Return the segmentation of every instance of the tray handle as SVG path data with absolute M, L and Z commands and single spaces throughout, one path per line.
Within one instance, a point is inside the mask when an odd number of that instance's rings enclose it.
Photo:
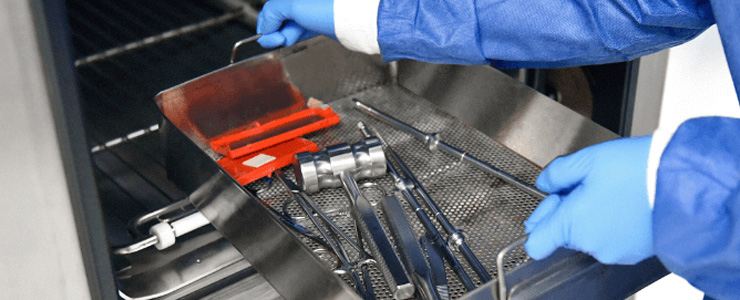
M 528 239 L 529 235 L 524 235 L 502 249 L 498 254 L 496 260 L 496 265 L 498 277 L 498 295 L 499 300 L 508 300 L 507 286 L 505 282 L 504 261 L 505 257 L 510 251 L 519 247 L 523 246 Z
M 261 34 L 256 34 L 254 35 L 239 41 L 235 43 L 232 49 L 232 52 L 230 60 L 230 64 L 234 63 L 238 48 L 243 45 L 246 44 L 256 41 L 263 35 Z

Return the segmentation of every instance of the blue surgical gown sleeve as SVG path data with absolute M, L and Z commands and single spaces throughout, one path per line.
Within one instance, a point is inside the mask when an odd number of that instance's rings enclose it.
M 410 58 L 424 61 L 465 64 L 487 64 L 495 59 L 500 67 L 558 67 L 575 65 L 605 63 L 628 60 L 688 41 L 715 23 L 712 8 L 708 0 L 381 0 L 378 12 L 378 42 L 384 59 L 388 61 L 403 58 Z
M 687 120 L 679 127 L 663 152 L 658 169 L 655 201 L 653 214 L 654 250 L 657 256 L 669 270 L 681 276 L 714 299 L 740 299 L 740 119 L 717 117 L 705 117 Z
M 740 96 L 740 3 L 736 0 L 711 0 L 711 3 L 726 56 L 735 88 L 736 94 Z

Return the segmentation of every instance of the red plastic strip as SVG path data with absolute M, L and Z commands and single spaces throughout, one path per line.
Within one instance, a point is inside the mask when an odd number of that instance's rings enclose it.
M 313 142 L 300 138 L 296 138 L 271 147 L 266 148 L 254 153 L 234 159 L 233 158 L 225 157 L 219 160 L 218 164 L 238 181 L 240 184 L 245 185 L 264 177 L 269 177 L 273 171 L 282 168 L 291 164 L 296 153 L 307 151 L 314 152 L 318 151 L 318 146 Z M 244 164 L 251 160 L 259 162 L 261 157 L 272 157 L 275 159 L 257 166 L 251 166 Z
M 309 108 L 307 109 L 269 122 L 255 127 L 231 134 L 215 138 L 210 141 L 210 145 L 213 150 L 230 158 L 235 158 L 246 155 L 301 136 L 339 123 L 339 116 L 330 108 L 323 109 L 315 108 Z

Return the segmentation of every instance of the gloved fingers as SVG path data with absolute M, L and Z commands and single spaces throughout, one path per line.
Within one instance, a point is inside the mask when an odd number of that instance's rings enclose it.
M 525 227 L 525 233 L 531 233 L 540 221 L 554 212 L 557 208 L 559 204 L 561 199 L 560 195 L 552 194 L 544 199 L 537 207 L 530 216 L 524 223 Z
M 288 21 L 285 25 L 280 31 L 285 38 L 284 45 L 286 46 L 290 46 L 294 44 L 301 39 L 301 37 L 308 31 L 293 21 Z
M 272 48 L 280 46 L 284 44 L 286 40 L 286 39 L 281 32 L 272 32 L 274 33 L 267 34 L 260 37 L 257 41 L 262 47 L 267 48 Z
M 289 19 L 287 12 L 289 12 L 289 4 L 284 0 L 269 0 L 263 7 L 258 16 L 257 29 L 257 33 L 262 34 L 267 34 L 278 31 L 284 22 Z
M 536 186 L 541 190 L 548 193 L 566 193 L 581 182 L 588 174 L 592 167 L 589 152 L 591 149 L 587 148 L 567 156 L 557 158 L 550 163 L 542 172 L 538 177 L 536 181 Z
M 265 48 L 274 48 L 280 46 L 289 46 L 294 44 L 298 41 L 304 40 L 313 37 L 317 36 L 318 34 L 304 29 L 296 24 L 297 28 L 293 27 L 288 27 L 286 23 L 286 28 L 284 28 L 280 31 L 264 35 L 257 40 L 260 45 Z
M 564 209 L 557 209 L 548 215 L 532 229 L 529 237 L 525 244 L 525 249 L 529 256 L 537 260 L 544 259 L 557 249 L 566 243 L 567 220 L 564 216 Z
M 307 31 L 300 37 L 300 40 L 303 40 L 318 36 L 319 34 L 315 32 L 309 30 L 305 30 Z

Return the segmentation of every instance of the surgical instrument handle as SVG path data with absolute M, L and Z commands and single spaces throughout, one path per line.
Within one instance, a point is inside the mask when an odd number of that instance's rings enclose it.
M 452 269 L 460 279 L 463 284 L 469 291 L 474 289 L 475 285 L 467 274 L 458 260 L 447 245 L 439 232 L 432 222 L 430 218 L 423 209 L 419 202 L 409 189 L 409 185 L 406 179 L 402 177 L 393 164 L 386 160 L 387 169 L 389 174 L 393 177 L 397 187 L 407 199 L 409 204 L 414 211 L 420 221 L 429 234 L 433 242 L 439 246 L 444 251 L 445 257 L 448 261 Z M 376 136 L 380 141 L 382 146 L 387 149 L 389 153 L 393 156 L 396 161 L 400 161 L 397 155 L 376 131 L 373 135 L 364 123 L 359 122 L 358 126 L 365 137 Z
M 400 261 L 394 252 L 392 244 L 384 232 L 381 224 L 374 212 L 374 210 L 368 199 L 361 193 L 353 176 L 350 172 L 343 172 L 340 176 L 342 184 L 350 197 L 354 207 L 353 212 L 356 212 L 358 217 L 362 219 L 367 231 L 371 236 L 377 247 L 380 254 L 378 258 L 383 260 L 391 274 L 390 274 L 396 285 L 397 289 L 394 296 L 400 299 L 404 299 L 413 295 L 413 287 L 409 281 Z
M 276 170 L 274 173 L 280 182 L 289 190 L 293 197 L 299 204 L 303 208 L 305 205 L 325 222 L 330 228 L 332 230 L 338 234 L 343 238 L 362 255 L 361 264 L 369 263 L 375 263 L 371 256 L 361 246 L 356 243 L 338 226 L 321 210 L 315 202 L 292 181 L 285 177 L 285 174 L 280 170 Z
M 376 109 L 361 102 L 357 99 L 352 99 L 358 109 L 399 129 L 425 142 L 431 151 L 439 150 L 467 162 L 472 164 L 476 167 L 512 185 L 540 198 L 545 198 L 547 194 L 509 174 L 482 161 L 442 141 L 438 134 L 427 134 Z
M 419 288 L 420 294 L 424 300 L 441 300 L 435 289 L 430 269 L 427 263 L 423 251 L 414 234 L 412 228 L 398 199 L 394 194 L 389 195 L 385 195 L 381 202 L 382 209 L 395 240 L 397 248 L 401 255 L 403 263 Z
M 278 179 L 288 190 L 307 216 L 317 228 L 328 244 L 334 252 L 342 265 L 340 269 L 343 274 L 349 273 L 349 275 L 356 285 L 358 291 L 364 300 L 369 300 L 376 299 L 372 290 L 372 285 L 365 279 L 364 284 L 357 272 L 353 267 L 346 250 L 342 246 L 341 242 L 337 237 L 338 233 L 351 244 L 355 243 L 339 228 L 321 211 L 315 205 L 311 199 L 297 187 L 297 185 L 285 177 L 284 173 L 280 170 L 276 170 L 274 173 Z M 368 262 L 367 253 L 360 247 L 358 250 L 363 257 L 360 262 L 364 268 Z M 315 212 L 330 226 L 327 232 L 312 213 Z M 374 263 L 374 260 L 370 259 L 370 263 Z
M 348 273 L 351 265 L 347 257 L 343 255 L 344 251 L 340 251 L 341 246 L 329 233 L 319 222 L 312 213 L 307 204 L 303 202 L 301 198 L 293 192 L 288 182 L 288 179 L 284 177 L 283 173 L 279 170 L 274 173 L 278 177 L 279 181 L 283 183 L 285 187 L 291 190 L 291 194 L 309 219 L 315 226 L 321 235 L 326 241 L 338 258 L 340 260 L 341 266 L 338 270 L 342 272 L 335 272 L 335 273 L 344 275 Z
M 295 197 L 293 198 L 299 201 L 303 201 L 313 211 L 334 231 L 347 241 L 348 243 L 365 257 L 372 257 L 366 253 L 362 247 L 356 243 L 319 208 L 315 202 L 293 182 L 287 179 L 281 170 L 277 170 L 274 172 Z
M 454 227 L 426 191 L 408 167 L 394 151 L 392 155 L 400 167 L 402 172 L 405 173 L 408 179 L 412 183 L 414 187 L 428 206 L 433 211 L 434 215 L 448 235 L 448 243 L 453 244 L 468 262 L 478 276 L 483 282 L 487 282 L 491 280 L 491 277 L 469 247 L 462 232 Z
M 368 267 L 367 263 L 361 263 L 361 269 L 363 277 L 364 289 L 365 293 L 373 298 L 376 298 L 374 290 L 372 285 Z M 360 228 L 361 224 L 359 219 L 353 218 L 355 223 L 355 231 L 357 238 L 357 243 L 362 250 L 363 253 L 367 253 L 364 250 L 364 243 L 362 235 Z
M 453 244 L 461 253 L 471 266 L 478 276 L 484 282 L 491 281 L 491 277 L 469 247 L 461 231 L 456 229 L 445 216 L 414 175 L 413 173 L 398 155 L 384 140 L 376 130 L 374 134 L 389 151 L 388 151 L 416 190 L 422 197 L 432 211 L 439 222 L 448 235 L 448 243 Z
M 445 268 L 443 259 L 442 248 L 432 243 L 428 236 L 422 236 L 419 240 L 419 242 L 427 253 L 429 259 L 429 263 L 432 274 L 432 278 L 437 292 L 439 295 L 441 300 L 450 300 Z

